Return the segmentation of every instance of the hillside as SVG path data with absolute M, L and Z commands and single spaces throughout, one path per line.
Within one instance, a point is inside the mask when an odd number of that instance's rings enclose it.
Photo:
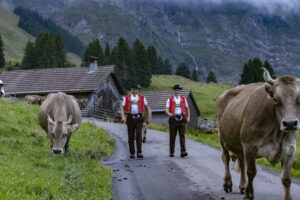
M 238 80 L 244 63 L 250 58 L 259 57 L 263 60 L 268 59 L 274 68 L 277 75 L 290 74 L 300 76 L 299 62 L 300 58 L 300 31 L 299 27 L 300 15 L 293 12 L 282 13 L 278 12 L 270 13 L 263 9 L 258 9 L 247 3 L 240 3 L 230 3 L 214 4 L 207 1 L 159 1 L 153 0 L 145 1 L 131 0 L 127 1 L 119 0 L 47 0 L 43 1 L 31 0 L 24 1 L 12 0 L 1 0 L 37 10 L 42 15 L 50 18 L 82 39 L 86 44 L 94 38 L 99 38 L 104 45 L 107 40 L 112 47 L 120 36 L 125 37 L 131 44 L 138 36 L 145 45 L 153 44 L 165 58 L 169 58 L 175 67 L 181 62 L 187 62 L 191 69 L 199 68 L 199 76 L 203 81 L 210 70 L 214 71 L 219 81 L 226 81 L 230 82 Z M 197 3 L 185 3 L 187 2 L 199 2 Z
M 0 178 L 1 182 L 0 193 L 0 199 L 86 199 L 109 199 L 112 195 L 111 182 L 112 174 L 111 170 L 104 167 L 99 161 L 104 157 L 111 155 L 114 149 L 114 140 L 104 131 L 91 124 L 85 123 L 73 134 L 70 143 L 70 152 L 67 157 L 60 155 L 51 160 L 49 159 L 50 151 L 49 139 L 47 135 L 39 126 L 37 120 L 37 114 L 39 107 L 17 102 L 0 100 L 0 172 Z
M 150 87 L 141 91 L 172 91 L 171 87 L 176 84 L 180 84 L 180 85 L 184 86 L 184 90 L 191 90 L 194 97 L 200 110 L 201 114 L 201 118 L 208 118 L 216 120 L 217 119 L 216 112 L 216 101 L 219 96 L 226 90 L 234 86 L 232 84 L 224 83 L 203 83 L 197 82 L 184 78 L 180 76 L 162 75 L 157 76 L 152 76 L 152 80 Z
M 18 27 L 18 25 L 19 17 L 12 12 L 11 9 L 5 8 L 0 2 L 0 33 L 2 37 L 4 44 L 4 49 L 5 57 L 7 61 L 11 60 L 12 61 L 21 61 L 23 56 L 24 50 L 26 43 L 29 39 L 34 41 L 34 37 L 32 36 L 22 29 Z M 70 61 L 78 66 L 81 62 L 81 58 L 76 55 L 72 53 L 68 53 L 67 56 Z

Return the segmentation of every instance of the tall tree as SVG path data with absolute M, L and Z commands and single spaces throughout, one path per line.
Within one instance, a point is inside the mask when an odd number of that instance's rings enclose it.
M 55 43 L 53 38 L 51 34 L 49 33 L 40 33 L 37 38 L 35 44 L 36 51 L 38 56 L 37 57 L 38 68 L 52 68 L 57 67 L 57 62 L 58 64 L 56 57 Z
M 111 58 L 111 54 L 110 49 L 108 42 L 107 42 L 105 46 L 105 52 L 104 50 L 105 60 L 105 65 L 109 65 L 112 64 Z
M 133 45 L 132 51 L 133 57 L 133 63 L 134 69 L 136 73 L 136 79 L 137 83 L 140 83 L 142 87 L 146 87 L 150 86 L 151 82 L 152 73 L 151 72 L 151 68 L 149 62 L 147 58 L 147 53 L 143 44 L 137 39 L 136 39 Z
M 21 67 L 23 69 L 33 69 L 38 67 L 37 60 L 37 56 L 34 44 L 34 42 L 31 42 L 30 40 L 26 43 L 24 55 L 22 60 Z
M 152 74 L 159 74 L 160 71 L 159 67 L 159 63 L 156 49 L 154 49 L 156 48 L 152 45 L 147 48 L 147 54 L 149 62 L 151 68 Z
M 63 41 L 62 40 L 59 34 L 57 34 L 55 38 L 55 47 L 56 53 L 57 65 L 58 67 L 62 67 L 62 68 L 67 66 L 68 62 L 67 64 L 66 52 Z
M 197 81 L 198 81 L 198 77 L 196 69 L 195 68 L 192 72 L 192 80 Z
M 275 78 L 274 71 L 271 66 L 268 62 L 267 59 L 263 64 L 259 58 L 250 59 L 250 60 L 244 64 L 243 71 L 241 75 L 241 80 L 240 78 L 239 84 L 246 84 L 258 82 L 264 82 L 263 76 L 263 72 L 262 67 L 265 67 L 269 71 L 271 76 L 274 78 Z
M 82 65 L 84 66 L 88 66 L 89 64 L 89 58 L 90 56 L 94 56 L 98 57 L 98 64 L 99 66 L 104 65 L 105 62 L 103 50 L 101 45 L 99 39 L 95 39 L 89 44 L 84 54 L 84 57 L 82 59 Z
M 3 67 L 5 65 L 4 50 L 4 46 L 1 35 L 0 36 L 0 67 Z
M 165 59 L 163 66 L 163 70 L 162 74 L 169 75 L 173 74 L 172 73 L 172 66 L 169 60 L 167 59 Z
M 207 77 L 206 82 L 207 83 L 217 83 L 217 80 L 215 74 L 211 71 L 210 71 Z
M 176 70 L 175 74 L 181 76 L 185 77 L 186 78 L 191 79 L 191 73 L 189 69 L 185 63 L 180 63 Z
M 124 38 L 120 37 L 117 44 L 112 50 L 111 55 L 112 63 L 116 65 L 117 71 L 117 72 L 123 83 L 126 89 L 130 89 L 133 84 L 135 84 L 136 74 L 136 73 L 133 67 L 132 55 L 132 51 L 129 46 L 127 42 Z

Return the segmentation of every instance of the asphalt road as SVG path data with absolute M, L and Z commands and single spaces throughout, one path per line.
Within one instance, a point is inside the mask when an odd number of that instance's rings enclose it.
M 222 188 L 223 182 L 224 166 L 221 160 L 221 151 L 198 142 L 187 139 L 186 144 L 189 156 L 185 158 L 180 158 L 179 138 L 176 139 L 176 144 L 175 157 L 170 159 L 168 150 L 169 146 L 169 134 L 153 130 L 148 130 L 147 141 L 143 146 L 144 159 L 140 160 L 136 159 L 129 159 L 129 153 L 127 141 L 127 132 L 126 125 L 103 122 L 94 120 L 95 124 L 109 132 L 116 139 L 117 149 L 113 156 L 103 162 L 114 170 L 113 184 L 114 200 L 195 200 L 193 199 L 204 200 L 224 199 L 229 200 L 241 200 L 243 196 L 239 192 L 239 175 L 232 168 L 233 188 L 232 193 L 226 194 Z M 254 180 L 255 200 L 282 200 L 284 193 L 280 178 L 280 174 L 258 165 L 256 178 Z M 294 200 L 300 200 L 300 182 L 296 180 L 292 180 L 291 193 Z

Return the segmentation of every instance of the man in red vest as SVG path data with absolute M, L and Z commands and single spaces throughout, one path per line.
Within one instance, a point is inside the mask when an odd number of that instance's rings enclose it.
M 134 139 L 135 133 L 136 135 L 137 157 L 138 158 L 143 158 L 142 149 L 142 129 L 144 120 L 143 115 L 145 108 L 148 116 L 146 122 L 148 125 L 150 122 L 150 109 L 147 103 L 147 101 L 145 97 L 139 94 L 139 89 L 141 89 L 141 85 L 137 85 L 133 87 L 132 88 L 132 94 L 125 97 L 124 98 L 122 103 L 121 112 L 122 121 L 127 124 L 128 134 L 128 139 L 130 155 L 130 158 L 134 158 L 135 152 Z M 125 117 L 125 112 L 127 115 L 127 120 Z
M 186 152 L 185 141 L 185 130 L 186 124 L 190 122 L 190 112 L 188 104 L 186 99 L 184 96 L 180 96 L 180 92 L 183 88 L 182 86 L 178 85 L 174 85 L 173 90 L 173 92 L 174 96 L 172 96 L 167 100 L 166 107 L 166 113 L 169 117 L 169 121 L 170 143 L 170 157 L 174 157 L 174 152 L 177 130 L 179 131 L 180 141 L 181 153 L 181 157 L 185 157 L 189 154 Z

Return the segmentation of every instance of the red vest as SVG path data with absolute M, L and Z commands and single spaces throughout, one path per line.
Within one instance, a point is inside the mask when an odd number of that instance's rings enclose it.
M 174 98 L 174 96 L 173 96 L 169 98 L 170 103 L 169 112 L 173 114 L 175 113 L 176 104 Z M 185 103 L 185 97 L 181 96 L 179 97 L 181 98 L 180 105 L 181 109 L 183 114 L 186 114 L 187 112 L 186 106 Z
M 125 111 L 128 115 L 130 113 L 131 109 L 131 95 L 128 95 L 124 98 L 126 99 L 125 106 Z M 140 95 L 138 95 L 139 99 L 138 100 L 138 107 L 139 113 L 144 113 L 144 96 Z

